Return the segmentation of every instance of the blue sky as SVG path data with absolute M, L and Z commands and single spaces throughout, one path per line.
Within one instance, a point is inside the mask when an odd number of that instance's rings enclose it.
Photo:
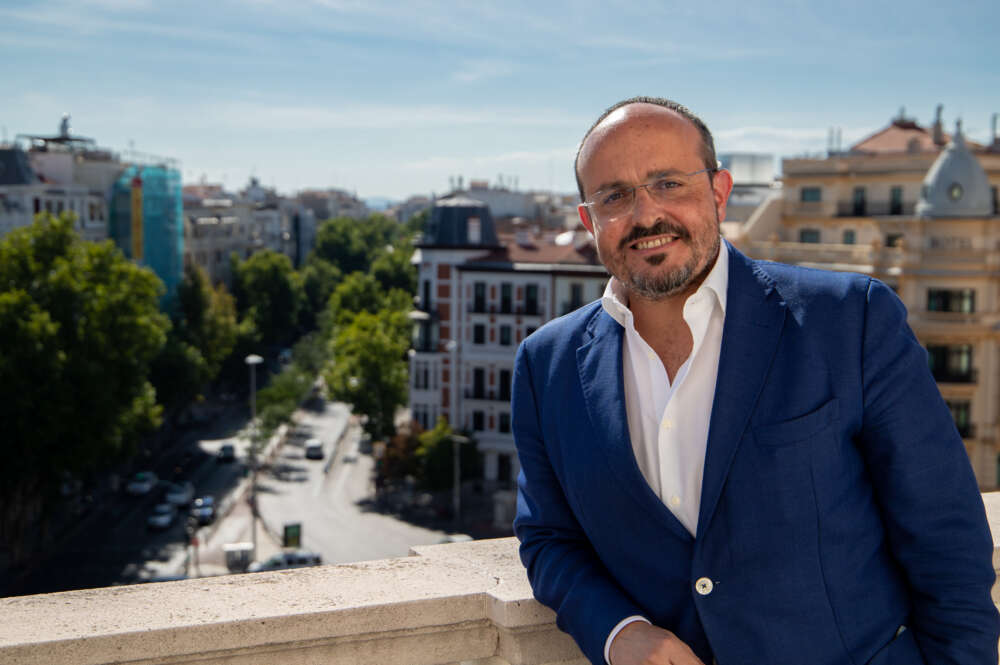
M 286 194 L 308 187 L 340 186 L 364 197 L 443 193 L 452 175 L 491 180 L 516 177 L 520 189 L 573 190 L 572 159 L 579 138 L 603 107 L 637 93 L 666 96 L 684 103 L 707 121 L 720 152 L 753 150 L 784 156 L 824 150 L 830 126 L 841 127 L 846 144 L 884 126 L 901 108 L 927 125 L 941 102 L 949 129 L 959 116 L 972 139 L 987 140 L 992 112 L 1000 112 L 1000 56 L 995 27 L 1000 12 L 994 2 L 810 2 L 583 2 L 382 2 L 378 0 L 226 0 L 158 2 L 151 0 L 76 0 L 39 2 L 0 0 L 0 125 L 6 135 L 55 133 L 62 112 L 71 113 L 73 131 L 119 151 L 128 148 L 179 159 L 185 181 L 206 179 L 239 189 L 252 174 Z

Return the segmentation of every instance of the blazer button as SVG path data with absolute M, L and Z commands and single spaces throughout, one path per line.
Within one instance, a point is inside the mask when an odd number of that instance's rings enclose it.
M 696 591 L 701 595 L 706 596 L 712 592 L 714 587 L 713 583 L 708 577 L 702 577 L 697 580 L 695 584 Z

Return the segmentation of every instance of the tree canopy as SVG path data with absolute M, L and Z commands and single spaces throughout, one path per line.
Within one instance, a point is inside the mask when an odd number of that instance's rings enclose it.
M 68 214 L 58 218 L 42 213 L 32 226 L 14 230 L 0 240 L 0 385 L 0 422 L 4 423 L 0 445 L 5 463 L 0 464 L 1 537 L 8 542 L 18 543 L 25 527 L 41 510 L 46 491 L 56 483 L 61 472 L 83 473 L 128 451 L 139 432 L 157 425 L 161 414 L 148 378 L 150 363 L 164 345 L 169 321 L 157 308 L 164 288 L 153 272 L 129 262 L 110 241 L 98 244 L 82 241 L 73 230 L 73 218 Z
M 291 341 L 298 330 L 298 314 L 304 298 L 300 276 L 293 270 L 291 259 L 268 248 L 255 253 L 245 260 L 236 264 L 234 280 L 234 289 L 240 314 L 251 319 L 259 333 L 264 345 L 281 345 Z

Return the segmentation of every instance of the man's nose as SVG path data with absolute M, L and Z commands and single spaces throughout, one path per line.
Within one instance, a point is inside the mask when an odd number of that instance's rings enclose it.
M 632 209 L 633 222 L 645 223 L 648 218 L 654 221 L 660 216 L 660 209 L 662 204 L 654 198 L 646 185 L 640 185 L 635 187 Z

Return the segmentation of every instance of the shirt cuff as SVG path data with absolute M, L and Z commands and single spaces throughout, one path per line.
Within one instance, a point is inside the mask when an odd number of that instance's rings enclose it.
M 618 623 L 612 630 L 606 640 L 604 648 L 604 659 L 606 664 L 610 665 L 610 649 L 613 641 L 620 631 L 630 624 L 639 621 L 651 624 L 649 620 L 642 616 L 638 615 L 634 615 L 625 618 Z

